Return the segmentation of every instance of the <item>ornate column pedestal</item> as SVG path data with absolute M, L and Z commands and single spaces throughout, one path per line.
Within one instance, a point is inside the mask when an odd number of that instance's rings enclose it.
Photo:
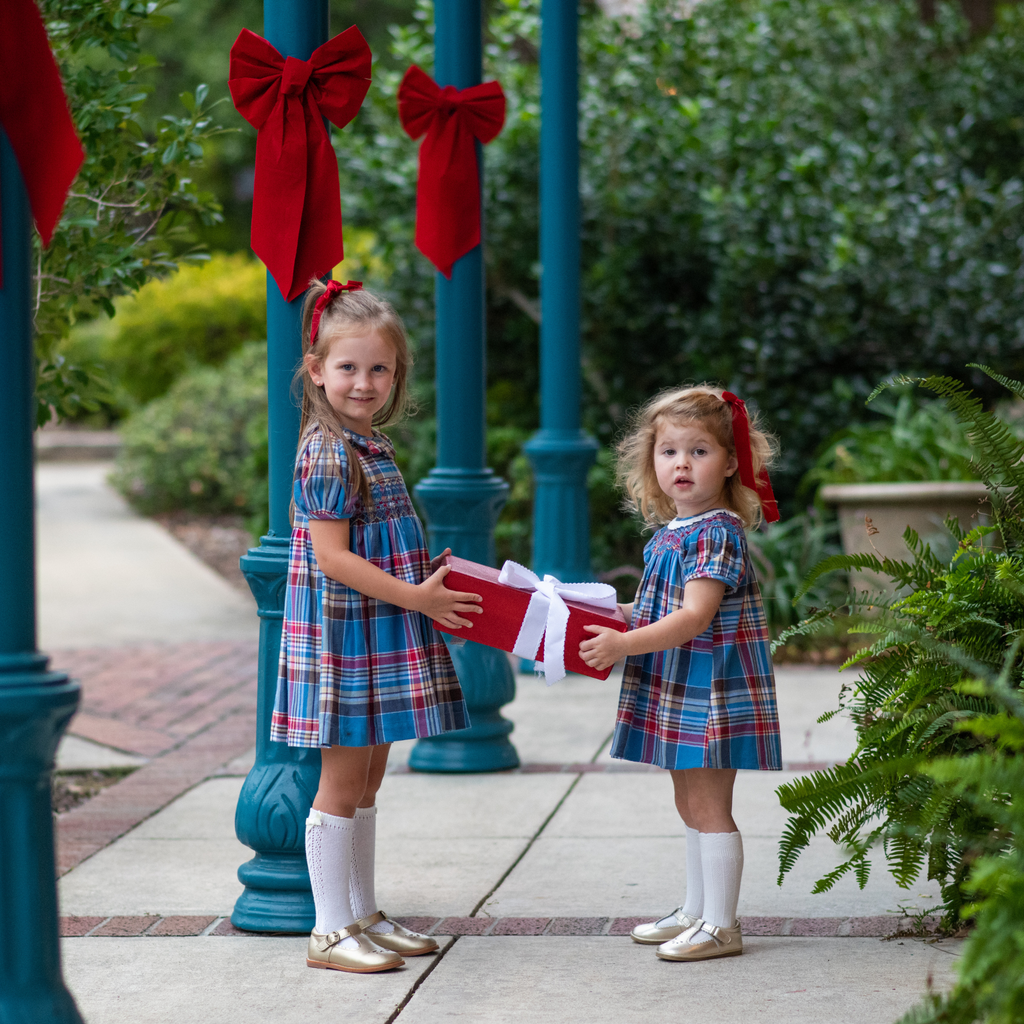
M 246 888 L 236 902 L 231 918 L 234 926 L 251 931 L 309 932 L 315 923 L 315 910 L 305 857 L 304 822 L 319 784 L 320 750 L 292 748 L 269 740 L 270 722 L 274 703 L 283 616 L 284 593 L 288 556 L 288 540 L 274 536 L 263 536 L 258 548 L 251 549 L 241 560 L 241 568 L 257 600 L 260 622 L 259 676 L 256 760 L 243 785 L 236 808 L 235 827 L 237 838 L 255 851 L 255 857 L 238 868 L 238 877 Z
M 79 703 L 80 688 L 63 673 L 46 671 L 47 658 L 37 655 L 0 657 L 0 881 L 0 1023 L 5 1024 L 82 1024 L 73 999 L 63 983 L 60 961 L 53 818 L 51 807 L 51 781 L 57 746 Z

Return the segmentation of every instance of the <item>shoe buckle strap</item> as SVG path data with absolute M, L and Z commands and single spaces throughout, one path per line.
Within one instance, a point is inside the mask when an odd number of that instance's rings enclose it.
M 686 943 L 705 927 L 705 922 L 702 920 L 697 920 L 696 923 L 684 930 L 674 941 L 680 943 Z
M 356 923 L 322 936 L 316 940 L 316 947 L 321 953 L 336 945 L 344 939 L 350 937 L 354 938 L 363 931 L 361 927 Z
M 720 926 L 716 926 L 702 921 L 699 928 L 695 931 L 703 931 L 714 941 L 720 946 L 728 944 L 732 941 L 730 935 L 722 934 L 727 930 Z
M 339 931 L 334 931 L 316 939 L 316 947 L 320 952 L 324 952 L 341 941 L 345 936 Z

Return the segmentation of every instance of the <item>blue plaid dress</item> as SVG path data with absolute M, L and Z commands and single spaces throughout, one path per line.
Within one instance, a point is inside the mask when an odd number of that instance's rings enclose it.
M 277 689 L 270 739 L 296 747 L 367 746 L 438 734 L 470 726 L 464 699 L 447 649 L 428 617 L 367 596 L 323 575 L 316 562 L 308 528 L 309 519 L 350 519 L 350 550 L 397 578 L 417 585 L 429 575 L 429 557 L 422 528 L 395 462 L 391 442 L 381 434 L 366 437 L 345 431 L 371 487 L 372 508 L 366 509 L 358 493 L 346 493 L 347 463 L 343 445 L 314 427 L 307 432 L 297 458 L 294 485 L 295 515 L 291 538 Z
M 645 571 L 637 593 L 631 623 L 633 630 L 650 624 L 681 608 L 685 584 L 696 577 L 725 581 L 725 597 L 708 630 L 681 647 L 627 658 L 611 751 L 613 757 L 679 770 L 697 767 L 778 770 L 782 768 L 778 718 L 769 637 L 758 585 L 750 564 L 744 532 L 737 516 L 721 508 L 698 516 L 676 520 L 656 533 L 644 549 Z

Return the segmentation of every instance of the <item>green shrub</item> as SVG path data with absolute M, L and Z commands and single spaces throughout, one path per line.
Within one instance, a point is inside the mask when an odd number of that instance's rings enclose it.
M 995 525 L 963 533 L 953 517 L 946 522 L 957 548 L 945 564 L 909 529 L 904 536 L 913 558 L 901 562 L 872 555 L 835 556 L 817 565 L 808 578 L 805 589 L 833 570 L 867 569 L 910 591 L 854 627 L 876 640 L 848 661 L 862 673 L 840 696 L 840 710 L 848 711 L 857 728 L 858 746 L 848 763 L 801 778 L 778 788 L 781 803 L 791 814 L 780 845 L 780 882 L 815 833 L 824 832 L 846 851 L 846 859 L 816 883 L 814 892 L 825 891 L 851 870 L 863 888 L 870 873 L 869 851 L 881 844 L 891 873 L 901 886 L 910 886 L 922 869 L 941 886 L 946 928 L 977 915 L 978 926 L 968 941 L 960 983 L 949 999 L 936 998 L 906 1019 L 918 1021 L 1019 1021 L 1024 998 L 1019 937 L 1024 931 L 1024 816 L 1013 805 L 1024 781 L 1020 753 L 1024 746 L 1021 699 L 1024 631 L 1024 444 L 956 380 L 934 376 L 917 382 L 943 397 L 965 427 L 978 475 L 990 485 Z M 831 616 L 827 609 L 789 632 L 809 632 Z M 1018 396 L 1024 396 L 1024 385 L 979 367 Z M 863 611 L 873 599 L 869 595 L 847 601 Z M 986 534 L 998 533 L 1002 549 L 985 544 Z
M 103 365 L 117 389 L 126 396 L 127 404 L 142 404 L 164 393 L 181 374 L 195 365 L 219 364 L 244 342 L 266 336 L 265 288 L 267 275 L 262 265 L 243 254 L 218 254 L 205 263 L 184 266 L 170 277 L 150 281 L 135 294 L 115 300 L 116 316 L 111 322 L 102 317 L 77 327 L 65 349 L 80 358 L 93 358 Z
M 131 416 L 122 427 L 123 446 L 112 477 L 114 485 L 136 508 L 147 514 L 185 509 L 204 514 L 241 513 L 251 517 L 251 528 L 257 535 L 266 522 L 267 490 L 267 379 L 265 342 L 249 342 L 219 367 L 201 367 L 188 371 L 173 384 L 168 392 Z
M 977 480 L 977 470 L 972 466 L 966 428 L 944 402 L 936 400 L 919 402 L 909 390 L 890 401 L 877 400 L 871 407 L 884 418 L 861 424 L 851 424 L 831 441 L 803 482 L 804 487 L 825 483 Z

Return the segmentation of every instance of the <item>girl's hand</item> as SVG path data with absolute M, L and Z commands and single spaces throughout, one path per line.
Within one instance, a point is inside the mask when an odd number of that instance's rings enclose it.
M 431 559 L 430 568 L 431 573 L 435 572 L 444 564 L 445 558 L 451 554 L 451 548 L 446 548 L 443 552 Z
M 589 625 L 584 627 L 584 631 L 596 634 L 593 638 L 583 641 L 580 645 L 580 655 L 585 664 L 599 671 L 609 667 L 626 655 L 626 634 L 612 628 L 598 625 Z
M 472 627 L 473 623 L 460 616 L 467 614 L 481 614 L 483 610 L 481 606 L 482 599 L 480 595 L 469 593 L 452 591 L 445 588 L 443 581 L 451 570 L 451 566 L 441 565 L 422 583 L 417 586 L 418 610 L 448 628 Z

